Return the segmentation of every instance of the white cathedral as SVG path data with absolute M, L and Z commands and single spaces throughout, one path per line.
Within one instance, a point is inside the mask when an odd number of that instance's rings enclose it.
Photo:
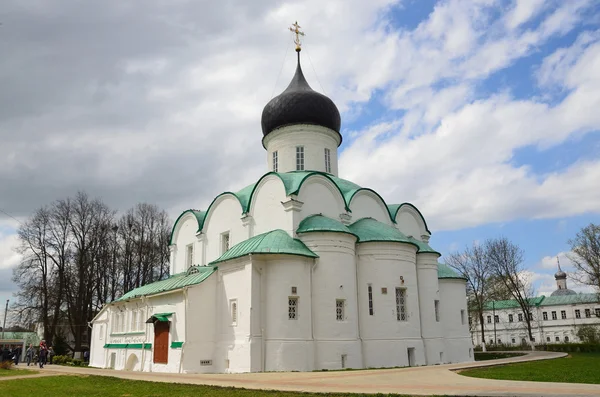
M 219 194 L 205 210 L 186 210 L 176 219 L 171 236 L 170 278 L 134 289 L 103 308 L 93 320 L 89 364 L 94 367 L 147 372 L 206 373 L 278 371 L 301 371 L 414 366 L 473 361 L 473 353 L 468 321 L 465 280 L 439 261 L 440 254 L 428 245 L 431 234 L 421 213 L 413 204 L 387 204 L 377 192 L 338 177 L 338 148 L 342 141 L 340 113 L 332 100 L 310 88 L 300 66 L 300 46 L 297 42 L 298 66 L 288 87 L 265 106 L 262 115 L 263 146 L 266 150 L 268 171 L 257 182 L 238 191 Z

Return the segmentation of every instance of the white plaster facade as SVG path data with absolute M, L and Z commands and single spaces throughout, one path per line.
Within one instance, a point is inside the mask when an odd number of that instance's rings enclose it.
M 209 276 L 202 280 L 163 292 L 165 283 L 153 290 L 153 285 L 143 287 L 104 307 L 94 320 L 90 364 L 96 367 L 138 371 L 194 373 L 280 371 L 309 371 L 325 369 L 393 367 L 472 361 L 472 347 L 468 324 L 464 321 L 466 309 L 466 282 L 460 278 L 438 279 L 438 255 L 427 244 L 431 235 L 420 212 L 409 203 L 390 207 L 377 193 L 338 178 L 337 148 L 340 143 L 339 133 L 319 125 L 299 124 L 280 128 L 266 136 L 263 142 L 268 154 L 268 171 L 273 171 L 273 152 L 278 151 L 278 173 L 268 172 L 255 184 L 237 193 L 225 193 L 217 197 L 206 211 L 187 210 L 176 220 L 172 233 L 170 271 L 174 282 L 207 269 Z M 253 243 L 274 231 L 283 231 L 289 240 L 314 256 L 289 252 L 276 247 L 261 247 L 261 251 L 251 251 Z M 403 238 L 394 240 L 364 239 L 349 229 L 365 218 L 375 227 Z M 167 363 L 156 363 L 154 326 L 162 322 L 169 323 Z M 299 231 L 302 223 L 315 215 L 339 228 Z M 304 147 L 304 172 L 296 171 L 298 145 Z M 325 148 L 330 151 L 331 170 L 325 170 Z M 244 255 L 233 255 L 245 248 Z
M 543 296 L 533 299 L 535 303 L 532 308 L 532 332 L 534 344 L 576 343 L 581 342 L 577 335 L 578 328 L 585 325 L 590 325 L 600 327 L 600 295 L 593 293 L 576 294 L 566 288 L 566 276 L 556 278 L 557 289 L 550 297 Z M 488 304 L 489 310 L 484 311 L 484 322 L 485 342 L 482 339 L 479 321 L 475 318 L 471 318 L 473 332 L 472 336 L 474 344 L 481 346 L 483 341 L 487 346 L 496 344 L 509 345 L 519 345 L 528 343 L 529 338 L 523 313 L 515 301 L 501 301 Z M 567 290 L 570 294 L 555 294 Z

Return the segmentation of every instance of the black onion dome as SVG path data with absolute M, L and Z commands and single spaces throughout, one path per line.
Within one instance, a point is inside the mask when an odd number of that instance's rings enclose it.
M 289 125 L 300 124 L 311 124 L 326 127 L 333 130 L 339 134 L 341 123 L 340 114 L 336 106 L 331 99 L 324 95 L 313 90 L 307 82 L 303 74 L 300 64 L 300 57 L 298 52 L 298 62 L 296 72 L 287 88 L 279 95 L 274 98 L 264 107 L 261 120 L 263 135 L 266 136 L 275 129 Z

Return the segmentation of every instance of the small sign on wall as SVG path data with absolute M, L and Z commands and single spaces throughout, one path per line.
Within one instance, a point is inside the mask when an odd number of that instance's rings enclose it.
M 383 294 L 387 294 L 387 289 L 386 287 L 382 287 L 381 289 L 381 293 Z
M 296 295 L 297 293 L 297 288 L 296 286 L 292 286 L 291 289 L 291 293 L 292 295 Z

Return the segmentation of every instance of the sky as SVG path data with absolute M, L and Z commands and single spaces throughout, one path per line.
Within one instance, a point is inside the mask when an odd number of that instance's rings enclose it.
M 313 88 L 330 96 L 341 111 L 344 142 L 340 148 L 340 177 L 378 191 L 388 203 L 412 202 L 422 211 L 432 232 L 431 245 L 445 255 L 491 237 L 505 236 L 524 249 L 526 266 L 540 295 L 553 291 L 557 255 L 565 271 L 571 270 L 568 240 L 587 224 L 600 222 L 600 5 L 595 0 L 446 0 L 219 1 L 160 0 L 99 2 L 50 0 L 5 0 L 0 11 L 0 288 L 0 303 L 11 297 L 16 288 L 11 280 L 12 269 L 22 260 L 14 251 L 17 226 L 39 207 L 84 190 L 122 212 L 138 202 L 154 203 L 167 210 L 173 220 L 186 208 L 205 208 L 219 192 L 245 187 L 266 172 L 266 154 L 261 144 L 260 115 L 265 104 L 287 86 L 295 67 L 292 38 L 288 28 L 296 19 L 305 31 L 302 56 L 305 75 Z M 570 280 L 568 285 L 579 292 L 587 289 Z

